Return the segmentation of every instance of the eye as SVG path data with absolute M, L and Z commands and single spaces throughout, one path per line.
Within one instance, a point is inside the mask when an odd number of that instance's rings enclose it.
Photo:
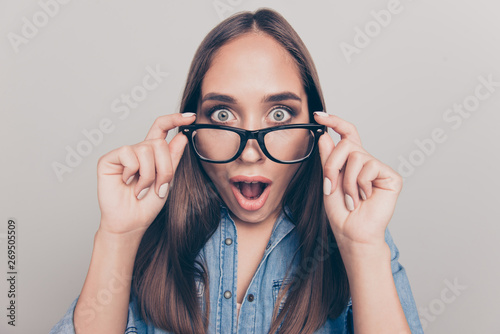
M 269 117 L 270 116 L 272 121 L 277 122 L 284 122 L 288 121 L 291 117 L 292 116 L 292 112 L 287 108 L 281 107 L 274 109 L 269 113 Z
M 219 108 L 221 109 L 215 109 L 211 114 L 211 118 L 216 122 L 227 122 L 227 121 L 235 119 L 234 115 L 228 110 L 223 108 Z

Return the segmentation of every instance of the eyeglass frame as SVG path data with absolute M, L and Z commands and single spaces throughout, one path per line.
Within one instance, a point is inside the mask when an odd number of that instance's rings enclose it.
M 184 125 L 179 127 L 179 131 L 186 135 L 191 147 L 200 160 L 212 163 L 228 163 L 237 159 L 243 151 L 249 139 L 256 139 L 260 148 L 267 158 L 277 163 L 286 164 L 292 164 L 302 162 L 310 158 L 317 146 L 320 136 L 326 132 L 326 126 L 318 124 L 306 123 L 302 123 L 281 125 L 255 130 L 247 130 L 240 128 L 223 125 L 198 123 L 198 124 Z M 293 129 L 298 128 L 313 130 L 312 133 L 314 138 L 313 147 L 307 156 L 303 158 L 291 161 L 282 161 L 275 158 L 268 152 L 264 141 L 264 137 L 267 133 L 279 130 L 288 129 Z M 221 161 L 208 159 L 200 155 L 194 146 L 192 133 L 196 130 L 206 128 L 226 130 L 234 132 L 240 136 L 240 145 L 238 150 L 231 159 Z

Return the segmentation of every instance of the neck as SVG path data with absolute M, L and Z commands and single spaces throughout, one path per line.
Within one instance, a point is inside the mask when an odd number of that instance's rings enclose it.
M 248 222 L 241 220 L 231 212 L 228 212 L 235 223 L 238 235 L 238 239 L 242 238 L 245 239 L 250 238 L 254 240 L 264 238 L 267 240 L 270 238 L 274 225 L 276 221 L 279 216 L 281 208 L 279 206 L 272 214 L 262 221 L 258 222 Z

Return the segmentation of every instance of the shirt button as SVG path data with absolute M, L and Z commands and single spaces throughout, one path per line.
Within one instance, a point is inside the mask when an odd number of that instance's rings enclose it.
M 267 250 L 269 248 L 271 244 L 269 242 L 266 247 Z
M 232 243 L 232 239 L 230 238 L 226 238 L 225 241 L 226 246 L 227 245 L 231 245 Z
M 253 294 L 249 294 L 247 298 L 249 302 L 252 302 L 254 299 L 254 295 Z
M 231 298 L 232 294 L 229 290 L 224 292 L 224 297 L 227 299 Z

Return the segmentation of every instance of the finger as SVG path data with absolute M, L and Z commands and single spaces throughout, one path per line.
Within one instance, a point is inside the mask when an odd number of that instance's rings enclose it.
M 371 190 L 371 182 L 369 185 L 363 186 L 358 183 L 358 187 L 361 199 L 365 201 L 367 200 L 367 198 L 366 191 L 363 189 L 370 187 Z
M 345 190 L 343 187 L 343 180 L 345 176 L 345 171 L 340 171 L 342 172 L 339 172 L 336 185 L 335 190 L 332 190 L 332 194 L 328 197 L 333 199 L 333 202 L 337 203 L 345 203 L 340 205 L 344 206 L 343 207 L 343 209 L 346 209 L 345 200 Z
M 168 143 L 162 139 L 156 139 L 149 142 L 153 149 L 156 173 L 156 177 L 155 190 L 156 194 L 161 198 L 165 197 L 168 191 L 168 187 L 173 177 L 174 172 L 172 165 L 171 156 Z
M 143 198 L 147 193 L 151 185 L 155 180 L 156 176 L 155 167 L 155 160 L 153 148 L 149 145 L 141 144 L 134 149 L 138 158 L 140 166 L 139 167 L 139 178 L 135 187 L 134 194 L 139 200 Z
M 165 139 L 169 130 L 182 125 L 188 125 L 196 120 L 195 113 L 176 113 L 158 117 L 154 122 L 147 135 L 145 140 L 156 139 L 158 138 Z
M 187 136 L 180 132 L 179 133 L 175 135 L 168 145 L 169 147 L 170 154 L 172 166 L 173 170 L 174 175 L 179 163 L 180 159 L 182 156 L 188 141 Z
M 369 161 L 363 167 L 363 168 L 358 175 L 357 180 L 361 198 L 364 200 L 366 200 L 371 197 L 372 193 L 372 179 L 373 175 L 377 173 L 374 167 L 374 164 Z
M 402 177 L 390 167 L 375 159 L 372 159 L 366 163 L 363 169 L 358 176 L 359 183 L 363 185 L 367 198 L 370 198 L 373 192 L 373 188 L 378 188 L 391 191 L 398 195 L 402 188 Z
M 335 144 L 333 140 L 327 132 L 324 133 L 324 134 L 320 136 L 318 143 L 318 147 L 322 164 L 324 166 L 328 158 L 335 147 Z
M 358 147 L 353 145 L 350 141 L 346 140 L 341 140 L 332 151 L 325 164 L 323 168 L 324 172 L 332 182 L 332 192 L 336 190 L 336 186 L 338 183 L 338 176 L 340 171 L 343 170 L 344 165 L 346 165 L 349 154 L 354 151 Z
M 182 133 L 178 133 L 171 141 L 168 145 L 165 140 L 159 139 L 160 141 L 155 149 L 156 181 L 157 179 L 156 188 L 156 193 L 160 198 L 164 198 L 167 194 L 169 185 L 171 182 L 188 141 L 187 137 Z
M 325 209 L 330 213 L 330 217 L 332 217 L 333 221 L 340 225 L 337 226 L 338 228 L 343 229 L 343 224 L 350 212 L 346 207 L 345 200 L 345 193 L 343 187 L 344 170 L 338 174 L 338 183 L 335 190 L 329 196 L 325 196 L 324 201 L 325 205 Z
M 110 174 L 116 175 L 121 174 L 123 182 L 129 185 L 133 179 L 133 177 L 139 168 L 139 163 L 136 156 L 134 151 L 130 145 L 126 145 L 111 151 L 99 159 L 98 164 L 107 164 L 107 167 L 105 173 L 109 175 Z
M 346 208 L 351 211 L 358 207 L 359 201 L 359 195 L 357 179 L 360 172 L 363 168 L 364 164 L 371 158 L 364 153 L 358 151 L 350 152 L 347 162 L 344 175 L 343 182 L 343 187 L 345 194 L 345 200 Z
M 128 185 L 134 180 L 136 174 L 139 169 L 139 162 L 135 153 L 131 146 L 127 145 L 122 148 L 120 156 L 120 161 L 124 168 L 122 178 L 124 182 Z
M 333 149 L 335 148 L 335 144 L 329 135 L 330 134 L 326 133 L 319 137 L 318 147 L 323 168 L 323 191 L 326 196 L 330 195 L 335 187 L 333 187 L 331 175 L 332 173 L 326 170 L 325 167 L 329 158 L 332 154 Z
M 346 138 L 359 145 L 362 146 L 360 137 L 356 127 L 352 124 L 335 115 L 328 114 L 323 112 L 314 112 L 316 122 L 331 128 L 340 135 L 342 139 Z

